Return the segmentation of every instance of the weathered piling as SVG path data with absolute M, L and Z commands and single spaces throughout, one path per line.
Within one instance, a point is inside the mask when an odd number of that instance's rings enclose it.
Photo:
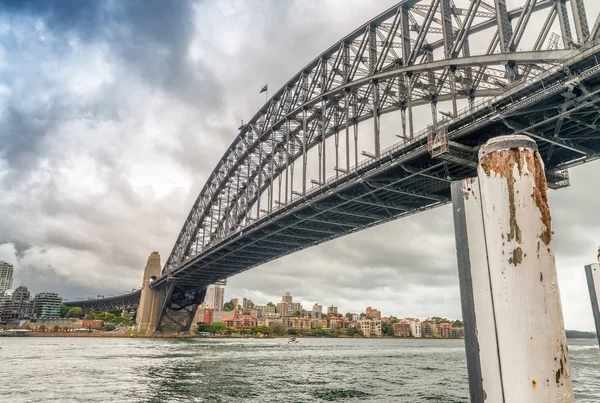
M 479 156 L 478 178 L 453 184 L 454 212 L 463 314 L 466 324 L 466 337 L 471 396 L 472 401 L 520 403 L 574 402 L 573 397 L 569 359 L 555 266 L 550 213 L 546 197 L 547 187 L 543 164 L 534 141 L 526 136 L 515 135 L 494 138 L 481 148 Z
M 600 263 L 593 263 L 585 266 L 585 270 L 587 281 L 591 302 L 592 309 L 596 330 L 599 346 L 600 344 L 600 311 L 599 307 L 600 291 Z M 600 247 L 598 253 L 598 258 L 600 262 Z

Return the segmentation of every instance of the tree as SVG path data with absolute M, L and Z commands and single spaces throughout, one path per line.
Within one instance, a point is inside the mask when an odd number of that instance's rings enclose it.
M 328 318 L 327 314 L 322 313 L 321 315 L 321 319 L 327 319 Z
M 463 322 L 459 320 L 454 320 L 456 321 L 452 322 L 452 326 L 455 327 L 463 327 Z
M 250 330 L 252 334 L 256 334 L 260 333 L 266 335 L 268 335 L 272 333 L 272 329 L 270 327 L 266 326 L 262 325 L 264 326 L 260 326 L 252 327 Z
M 345 316 L 350 320 L 352 320 L 353 316 L 353 314 L 351 313 L 346 313 Z
M 359 333 L 358 329 L 357 329 L 354 327 L 350 327 L 346 329 L 346 333 L 347 335 L 352 337 L 358 335 Z
M 286 329 L 285 325 L 281 322 L 276 322 L 271 325 L 271 326 L 273 333 L 277 335 L 283 335 L 286 333 Z
M 288 329 L 287 333 L 290 335 L 296 335 L 298 334 L 298 330 L 294 328 L 289 328 L 291 329 Z
M 232 304 L 229 300 L 229 302 L 225 302 L 223 307 L 223 311 L 232 311 L 233 309 Z
M 215 323 L 211 325 L 211 333 L 216 334 L 222 334 L 226 332 L 228 328 L 223 324 L 221 323 Z
M 58 325 L 54 325 L 53 327 L 53 331 L 56 332 L 58 332 L 60 330 L 60 326 Z
M 359 317 L 360 315 L 361 319 L 362 317 L 366 317 L 366 313 L 360 313 Z
M 116 325 L 110 322 L 105 322 L 101 328 L 101 330 L 106 331 L 112 331 L 116 329 Z
M 276 314 L 277 312 L 277 306 L 272 302 L 268 302 L 266 305 L 270 307 L 273 307 L 275 311 Z
M 67 314 L 70 309 L 69 307 L 64 304 L 61 304 L 60 317 L 66 317 Z
M 46 326 L 43 324 L 39 326 L 39 329 L 41 332 L 45 332 L 46 330 Z
M 197 331 L 200 332 L 208 332 L 210 333 L 212 331 L 211 324 L 200 322 L 198 323 L 197 324 Z
M 383 336 L 394 336 L 393 328 L 392 324 L 388 322 L 385 322 L 381 324 L 382 337 Z
M 83 309 L 79 307 L 72 307 L 67 313 L 67 317 L 70 318 L 79 318 L 83 316 Z
M 95 313 L 88 313 L 85 317 L 85 319 L 89 320 L 93 320 L 97 319 L 97 314 Z

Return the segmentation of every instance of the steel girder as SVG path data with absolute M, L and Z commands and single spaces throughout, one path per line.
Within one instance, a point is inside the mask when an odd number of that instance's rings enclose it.
M 569 19 L 569 11 L 564 0 L 528 0 L 518 9 L 507 11 L 504 0 L 495 0 L 493 6 L 483 1 L 419 0 L 404 0 L 360 27 L 325 51 L 290 80 L 245 124 L 212 173 L 187 217 L 163 271 L 167 274 L 206 250 L 281 209 L 319 187 L 326 188 L 329 175 L 350 177 L 359 167 L 358 133 L 359 123 L 373 119 L 373 152 L 363 152 L 367 157 L 378 159 L 381 155 L 379 118 L 383 114 L 400 111 L 402 143 L 415 139 L 413 109 L 423 105 L 431 105 L 431 124 L 442 125 L 458 116 L 457 101 L 468 100 L 470 108 L 476 108 L 475 99 L 503 95 L 511 88 L 532 80 L 535 75 L 547 69 L 558 69 L 572 55 L 574 46 L 583 46 L 597 36 L 597 27 L 590 34 L 583 0 L 572 0 L 571 8 L 577 39 L 573 41 Z M 543 50 L 557 16 L 563 43 L 551 43 L 551 49 Z M 536 38 L 530 49 L 520 50 L 525 30 Z M 481 55 L 471 55 L 471 43 L 489 43 Z M 327 167 L 331 145 L 330 138 L 334 140 L 335 170 Z M 450 103 L 452 111 L 439 116 L 438 103 Z M 317 168 L 315 185 L 309 190 L 309 171 Z M 531 24 L 533 15 L 546 22 Z M 340 141 L 340 133 L 345 133 L 345 140 Z M 317 158 L 308 157 L 316 150 Z
M 85 313 L 96 312 L 112 312 L 124 310 L 135 310 L 138 308 L 140 300 L 141 290 L 137 290 L 132 292 L 105 298 L 95 298 L 86 300 L 66 301 L 62 303 L 70 307 L 81 307 Z

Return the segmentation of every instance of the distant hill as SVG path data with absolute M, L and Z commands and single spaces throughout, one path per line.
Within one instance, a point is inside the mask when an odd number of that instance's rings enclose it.
M 569 338 L 597 338 L 596 333 L 592 332 L 579 331 L 575 330 L 566 330 L 566 337 Z

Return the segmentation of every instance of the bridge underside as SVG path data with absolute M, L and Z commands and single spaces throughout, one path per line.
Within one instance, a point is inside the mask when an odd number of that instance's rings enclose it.
M 400 144 L 383 151 L 380 158 L 364 162 L 349 173 L 330 180 L 322 186 L 211 246 L 153 284 L 153 288 L 162 291 L 168 301 L 168 295 L 175 295 L 180 301 L 163 302 L 166 309 L 162 317 L 169 318 L 170 324 L 183 322 L 170 319 L 169 312 L 197 306 L 199 293 L 204 293 L 208 285 L 285 255 L 370 227 L 436 207 L 450 202 L 450 182 L 476 176 L 477 152 L 480 146 L 493 137 L 515 133 L 525 134 L 537 140 L 540 153 L 546 165 L 549 187 L 557 188 L 569 185 L 567 168 L 598 158 L 600 154 L 600 127 L 596 125 L 600 118 L 600 71 L 594 50 L 566 69 L 554 73 L 538 83 L 518 86 L 501 98 L 473 110 L 473 114 L 452 120 L 448 128 L 447 147 L 441 147 L 433 157 L 426 138 Z
M 130 311 L 137 310 L 140 302 L 140 290 L 136 290 L 136 291 L 129 293 L 112 297 L 85 300 L 71 301 L 65 301 L 64 304 L 70 307 L 81 307 L 85 313 L 98 312 L 116 312 L 125 310 Z

